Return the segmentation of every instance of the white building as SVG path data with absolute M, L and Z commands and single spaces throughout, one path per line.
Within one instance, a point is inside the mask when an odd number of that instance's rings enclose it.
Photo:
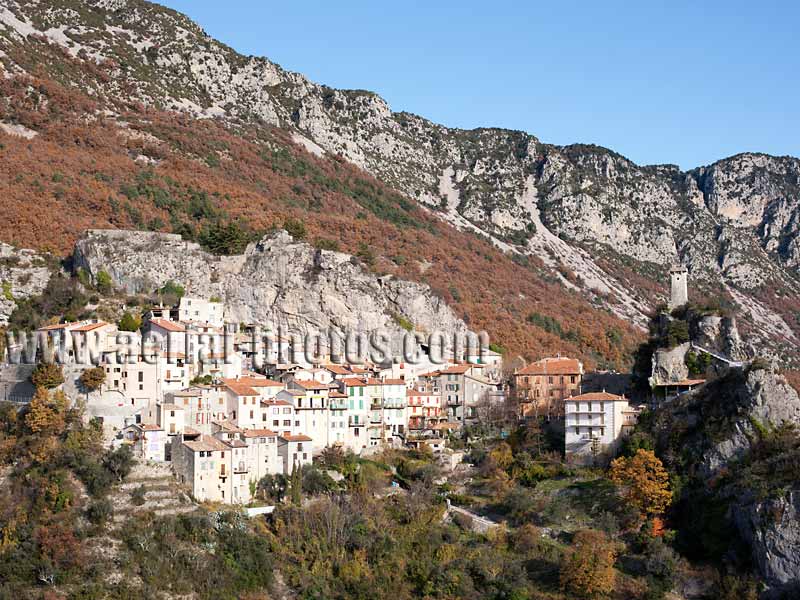
M 195 321 L 201 323 L 206 323 L 215 327 L 222 327 L 224 323 L 224 304 L 221 302 L 213 301 L 201 298 L 184 296 L 180 300 L 178 310 L 178 320 L 185 322 Z
M 589 463 L 602 461 L 616 450 L 623 436 L 630 432 L 637 422 L 638 410 L 630 406 L 626 398 L 605 392 L 593 392 L 570 397 L 565 400 L 565 449 L 567 459 L 581 463 Z

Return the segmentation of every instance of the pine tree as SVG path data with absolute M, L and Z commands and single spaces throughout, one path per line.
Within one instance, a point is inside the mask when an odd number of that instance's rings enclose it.
M 302 473 L 300 468 L 295 464 L 291 473 L 290 488 L 291 500 L 294 505 L 300 506 L 302 502 Z

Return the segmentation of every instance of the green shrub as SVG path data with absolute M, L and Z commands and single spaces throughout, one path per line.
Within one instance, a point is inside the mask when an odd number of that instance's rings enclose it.
M 287 218 L 283 224 L 283 228 L 296 240 L 304 240 L 307 234 L 305 224 L 300 220 L 292 218 Z
M 106 524 L 113 516 L 113 504 L 106 498 L 101 498 L 90 503 L 86 511 L 86 516 L 89 521 L 95 525 L 102 526 Z
M 134 332 L 138 331 L 141 326 L 141 319 L 135 316 L 129 311 L 125 311 L 122 316 L 118 324 L 118 329 L 121 331 L 130 332 Z
M 339 246 L 338 241 L 324 238 L 316 238 L 314 241 L 314 247 L 320 250 L 335 251 L 339 251 Z
M 131 491 L 131 502 L 136 506 L 142 506 L 146 501 L 146 489 L 144 485 L 140 485 Z
M 113 288 L 113 282 L 111 277 L 109 273 L 104 270 L 100 270 L 96 276 L 96 288 L 100 293 L 107 294 L 111 292 Z

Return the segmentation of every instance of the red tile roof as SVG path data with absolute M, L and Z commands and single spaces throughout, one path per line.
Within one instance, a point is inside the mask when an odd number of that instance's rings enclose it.
M 685 379 L 679 381 L 660 383 L 657 384 L 657 387 L 682 386 L 692 386 L 704 384 L 707 381 L 703 379 Z
M 249 429 L 244 431 L 244 435 L 246 438 L 265 437 L 274 437 L 278 435 L 278 434 L 268 429 Z
M 295 442 L 312 441 L 312 438 L 306 435 L 302 434 L 297 434 L 295 435 L 281 435 L 280 437 L 286 441 Z
M 262 400 L 261 403 L 262 406 L 293 406 L 292 404 L 286 401 L 274 399 L 267 400 Z
M 331 385 L 314 380 L 306 380 L 294 379 L 293 383 L 307 390 L 329 389 L 332 387 Z
M 627 400 L 622 396 L 620 396 L 603 391 L 604 392 L 593 392 L 582 394 L 568 398 L 564 401 L 620 401 Z
M 54 324 L 41 327 L 36 331 L 45 331 L 65 329 L 69 327 L 75 323 L 62 323 L 60 324 Z
M 246 385 L 237 383 L 226 383 L 226 387 L 231 391 L 237 396 L 259 396 L 259 392 L 252 388 Z
M 85 324 L 79 327 L 74 328 L 72 331 L 81 332 L 87 332 L 104 327 L 110 324 L 105 322 L 101 321 L 100 322 L 92 323 Z
M 254 389 L 264 387 L 284 387 L 283 383 L 264 378 L 252 377 L 241 377 L 237 379 L 226 378 L 222 379 L 223 384 L 233 389 L 239 387 L 244 387 Z M 242 395 L 253 395 L 251 394 L 239 394 Z
M 407 389 L 406 393 L 407 397 L 410 396 L 418 397 L 429 396 L 437 396 L 441 395 L 433 392 L 422 391 L 414 389 Z
M 522 369 L 516 372 L 516 375 L 576 375 L 582 373 L 582 365 L 577 359 L 559 358 L 547 358 L 531 363 Z
M 228 449 L 227 445 L 212 436 L 206 435 L 201 435 L 199 439 L 195 441 L 185 441 L 182 443 L 194 452 L 203 451 L 224 451 Z
M 158 318 L 150 319 L 150 323 L 154 324 L 168 331 L 173 332 L 184 332 L 185 328 L 182 324 L 172 321 L 166 319 Z
M 440 374 L 464 374 L 469 370 L 475 365 L 458 365 L 452 366 L 447 368 L 440 371 Z

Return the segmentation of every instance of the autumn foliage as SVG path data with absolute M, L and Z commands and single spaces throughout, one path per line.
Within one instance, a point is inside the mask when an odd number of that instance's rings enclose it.
M 106 376 L 104 369 L 101 367 L 95 367 L 84 370 L 80 376 L 79 381 L 86 390 L 93 391 L 98 390 L 105 380 Z
M 0 195 L 0 241 L 65 254 L 87 228 L 126 228 L 171 231 L 207 244 L 211 250 L 239 249 L 254 235 L 288 223 L 309 240 L 321 240 L 351 254 L 369 257 L 363 260 L 371 269 L 426 283 L 477 331 L 482 329 L 507 350 L 533 359 L 559 352 L 580 357 L 589 368 L 601 363 L 622 367 L 642 335 L 625 322 L 594 306 L 591 297 L 567 292 L 537 257 L 511 257 L 474 233 L 458 231 L 427 210 L 338 157 L 316 157 L 295 145 L 286 131 L 264 125 L 239 125 L 150 109 L 113 98 L 91 97 L 44 76 L 0 78 L 0 120 L 24 126 L 37 133 L 32 140 L 0 133 Z M 72 78 L 102 78 L 102 68 L 59 56 L 58 62 L 75 71 Z M 550 318 L 562 326 L 548 329 L 525 320 L 533 312 Z M 31 57 L 51 51 L 46 48 L 32 48 Z M 101 106 L 110 109 L 114 116 L 104 116 Z M 31 58 L 16 56 L 25 65 Z
M 576 596 L 588 598 L 609 594 L 614 588 L 616 577 L 614 566 L 617 550 L 616 545 L 608 539 L 603 532 L 592 530 L 582 530 L 575 533 L 572 545 L 563 560 L 560 571 L 560 582 L 562 589 Z
M 620 457 L 612 461 L 609 476 L 612 482 L 619 486 L 626 501 L 636 508 L 643 517 L 653 517 L 664 513 L 671 503 L 672 495 L 669 489 L 669 476 L 662 463 L 651 450 L 639 449 L 633 457 Z

